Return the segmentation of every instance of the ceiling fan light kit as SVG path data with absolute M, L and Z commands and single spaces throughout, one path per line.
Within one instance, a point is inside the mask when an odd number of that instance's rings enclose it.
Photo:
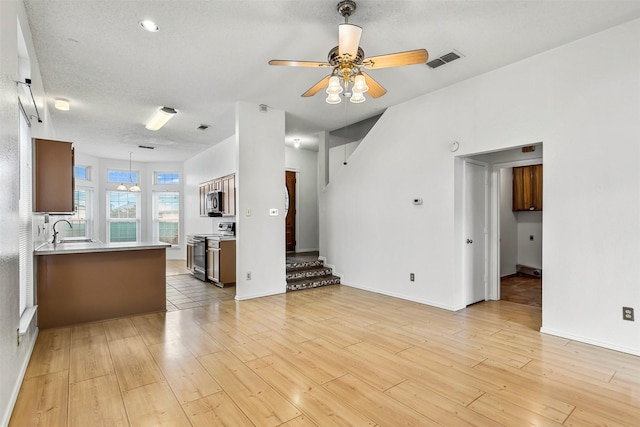
M 301 95 L 307 97 L 313 96 L 326 86 L 327 97 L 326 102 L 330 104 L 337 104 L 341 102 L 340 94 L 350 98 L 351 103 L 361 103 L 365 101 L 364 93 L 368 93 L 373 98 L 381 97 L 388 91 L 361 69 L 376 69 L 427 63 L 429 53 L 424 49 L 420 49 L 366 58 L 363 50 L 359 45 L 362 32 L 362 27 L 348 23 L 348 19 L 356 9 L 356 3 L 351 0 L 343 0 L 338 3 L 337 10 L 346 21 L 338 26 L 339 44 L 329 51 L 327 62 L 287 60 L 269 60 L 270 65 L 318 68 L 323 67 L 333 68 L 332 72 Z

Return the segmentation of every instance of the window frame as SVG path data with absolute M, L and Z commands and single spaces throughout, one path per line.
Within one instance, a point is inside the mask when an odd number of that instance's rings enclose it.
M 153 178 L 153 184 L 159 186 L 176 186 L 180 185 L 180 173 L 176 171 L 154 171 Z M 162 175 L 176 175 L 177 179 L 177 182 L 158 182 L 158 178 Z
M 85 201 L 84 210 L 85 216 L 84 220 L 85 224 L 85 232 L 82 236 L 75 232 L 76 228 L 69 229 L 68 227 L 61 227 L 60 233 L 60 237 L 81 237 L 92 238 L 94 233 L 94 216 L 93 203 L 94 199 L 93 195 L 94 191 L 93 187 L 77 186 L 74 190 L 74 214 L 67 217 L 68 221 L 75 225 L 80 223 L 81 219 L 77 217 L 79 213 L 76 194 L 81 191 L 85 193 Z
M 177 239 L 177 243 L 163 242 L 170 244 L 172 248 L 180 247 L 181 233 L 180 221 L 181 211 L 182 213 L 181 204 L 181 195 L 180 191 L 152 191 L 152 217 L 153 235 L 154 241 L 160 242 L 160 222 L 158 205 L 159 203 L 159 195 L 174 194 L 178 197 L 178 202 L 177 210 L 178 214 L 175 222 L 176 222 L 178 226 Z
M 130 192 L 114 190 L 106 190 L 106 241 L 110 243 L 125 243 L 122 241 L 113 242 L 111 236 L 111 223 L 136 223 L 136 239 L 133 241 L 125 241 L 128 242 L 140 242 L 141 236 L 141 200 L 142 200 L 140 192 Z M 136 199 L 136 218 L 112 218 L 110 214 L 111 212 L 111 194 L 115 194 L 125 194 L 134 196 Z
M 89 165 L 81 165 L 78 164 L 74 165 L 74 179 L 77 181 L 85 181 L 89 182 L 92 181 L 92 167 Z M 76 173 L 76 172 L 78 168 L 83 168 L 85 171 L 85 178 L 79 177 Z
M 139 183 L 140 177 L 140 171 L 136 170 L 125 170 L 114 168 L 109 168 L 107 171 L 107 183 L 112 184 L 118 184 L 125 183 L 132 184 Z M 118 180 L 111 180 L 111 173 L 120 173 L 124 174 L 126 179 Z

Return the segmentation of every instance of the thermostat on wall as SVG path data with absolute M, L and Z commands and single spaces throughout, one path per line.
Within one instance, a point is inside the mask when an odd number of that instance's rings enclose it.
M 423 201 L 422 198 L 414 198 L 413 200 L 413 204 L 416 205 L 422 205 Z

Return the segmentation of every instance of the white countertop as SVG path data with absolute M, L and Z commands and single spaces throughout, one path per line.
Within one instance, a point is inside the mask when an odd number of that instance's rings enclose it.
M 42 245 L 34 250 L 34 255 L 47 255 L 68 254 L 81 253 L 104 252 L 140 250 L 166 248 L 170 247 L 170 244 L 158 242 L 133 242 L 105 243 L 97 241 L 92 242 L 52 243 L 46 243 Z

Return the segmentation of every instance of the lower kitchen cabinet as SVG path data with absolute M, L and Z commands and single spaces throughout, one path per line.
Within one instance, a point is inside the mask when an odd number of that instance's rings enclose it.
M 236 240 L 229 240 L 207 239 L 207 279 L 216 285 L 222 287 L 234 285 L 236 281 Z

